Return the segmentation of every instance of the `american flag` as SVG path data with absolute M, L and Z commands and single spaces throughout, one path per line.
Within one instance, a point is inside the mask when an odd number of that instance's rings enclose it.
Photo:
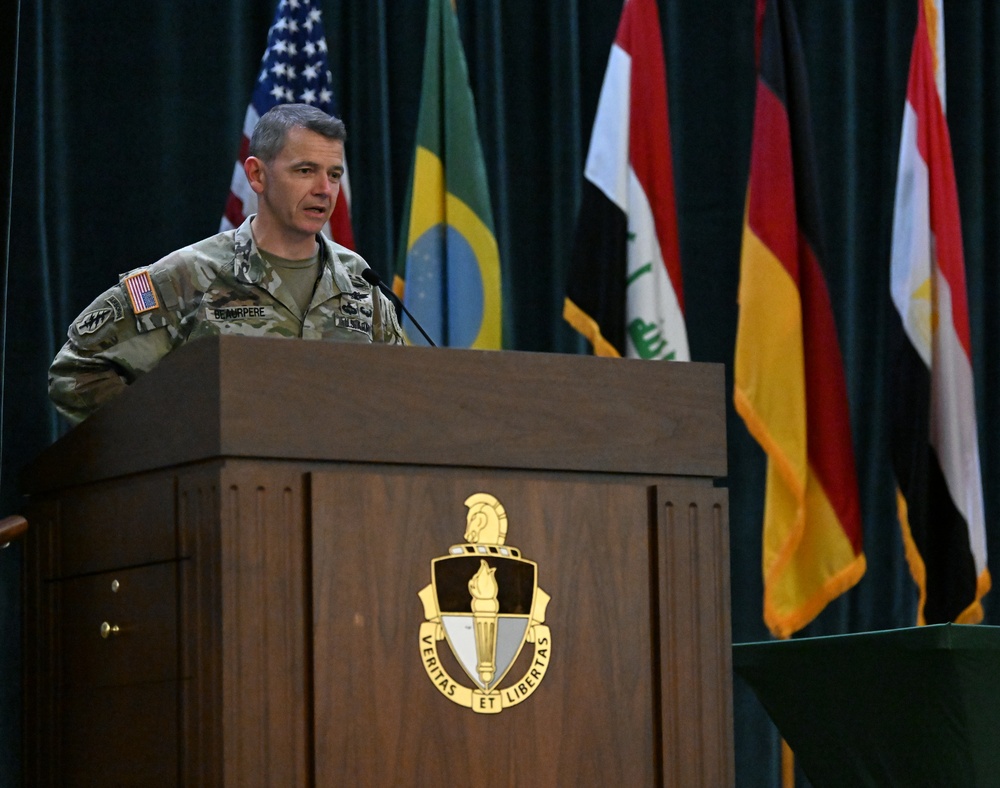
M 322 13 L 315 0 L 280 0 L 269 33 L 260 71 L 245 118 L 239 152 L 221 225 L 223 231 L 240 225 L 247 215 L 256 212 L 257 200 L 246 179 L 243 164 L 248 154 L 249 139 L 260 116 L 277 104 L 302 103 L 313 105 L 331 115 L 336 115 L 331 74 L 328 64 L 328 50 L 322 22 Z M 354 250 L 354 240 L 350 217 L 350 190 L 346 161 L 338 200 L 330 220 L 330 236 L 339 243 Z
M 126 277 L 124 281 L 129 295 L 134 313 L 139 314 L 156 309 L 159 304 L 148 271 L 144 269 Z

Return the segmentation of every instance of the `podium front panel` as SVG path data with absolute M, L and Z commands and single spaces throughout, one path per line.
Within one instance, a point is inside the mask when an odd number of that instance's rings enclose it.
M 713 675 L 704 665 L 718 664 L 712 657 L 661 660 L 657 544 L 668 541 L 656 503 L 656 486 L 638 481 L 542 480 L 526 474 L 456 471 L 377 473 L 352 470 L 311 474 L 315 758 L 317 774 L 336 774 L 351 784 L 554 785 L 561 784 L 708 785 L 704 773 L 726 781 L 729 735 L 728 676 Z M 537 585 L 551 597 L 544 620 L 551 633 L 551 653 L 544 677 L 528 699 L 494 714 L 481 714 L 448 699 L 434 684 L 423 661 L 419 632 L 425 614 L 417 593 L 431 582 L 431 561 L 464 542 L 466 498 L 483 491 L 501 501 L 509 522 L 506 543 L 537 564 Z M 454 684 L 475 687 L 443 640 L 434 654 Z M 678 587 L 668 615 L 697 622 L 702 602 Z M 516 700 L 518 679 L 528 673 L 534 648 L 528 643 L 499 689 L 515 687 L 505 700 Z M 659 739 L 665 735 L 690 745 L 685 753 L 668 752 L 666 774 Z M 682 696 L 698 681 L 714 685 L 694 699 Z M 678 650 L 695 655 L 705 642 L 692 640 Z M 725 655 L 728 627 L 711 651 Z M 672 707 L 664 710 L 661 683 L 682 693 L 667 692 Z

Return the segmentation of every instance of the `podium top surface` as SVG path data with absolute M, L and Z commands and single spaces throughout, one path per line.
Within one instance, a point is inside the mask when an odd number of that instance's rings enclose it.
M 877 632 L 733 645 L 733 670 L 749 684 L 796 755 L 798 761 L 814 786 L 875 785 L 937 786 L 1000 786 L 1000 750 L 995 743 L 1000 721 L 1000 626 L 942 624 Z
M 22 479 L 23 491 L 31 493 L 213 458 L 223 457 L 688 476 L 718 478 L 726 475 L 724 375 L 722 364 L 654 362 L 556 354 L 368 345 L 224 336 L 194 341 L 175 352 L 109 404 L 54 443 L 29 466 Z

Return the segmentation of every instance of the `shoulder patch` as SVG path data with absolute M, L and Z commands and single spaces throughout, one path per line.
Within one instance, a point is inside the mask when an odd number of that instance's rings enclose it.
M 134 314 L 138 315 L 155 309 L 159 307 L 159 301 L 147 269 L 142 269 L 125 277 L 122 283 L 129 296 Z
M 102 307 L 84 314 L 76 321 L 75 326 L 77 333 L 81 335 L 90 334 L 95 332 L 105 325 L 114 313 L 113 309 L 109 307 Z
M 123 305 L 116 295 L 112 294 L 107 297 L 106 302 L 113 311 L 114 315 L 114 321 L 117 322 L 123 319 L 125 314 L 124 307 Z

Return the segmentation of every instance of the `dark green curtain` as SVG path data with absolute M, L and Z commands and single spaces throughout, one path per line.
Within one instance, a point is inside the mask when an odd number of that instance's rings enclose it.
M 228 188 L 242 120 L 274 9 L 274 0 L 157 3 L 24 0 L 21 10 L 11 241 L 7 292 L 1 514 L 19 511 L 18 473 L 61 429 L 45 397 L 45 371 L 72 318 L 120 273 L 216 231 Z M 894 628 L 913 623 L 916 603 L 896 525 L 887 441 L 886 332 L 890 311 L 888 262 L 899 137 L 917 0 L 796 0 L 809 71 L 827 252 L 824 262 L 845 360 L 862 497 L 868 572 L 857 587 L 832 604 L 802 635 Z M 505 341 L 511 350 L 585 352 L 584 344 L 561 320 L 563 290 L 593 113 L 621 9 L 620 0 L 457 0 L 489 176 L 504 274 Z M 666 54 L 688 326 L 694 359 L 729 365 L 734 347 L 740 240 L 754 95 L 753 38 L 754 0 L 659 0 Z M 382 275 L 391 275 L 415 133 L 426 8 L 424 0 L 323 0 L 324 16 L 339 104 L 348 126 L 355 231 L 361 251 Z M 1000 34 L 997 6 L 987 0 L 946 1 L 948 109 L 963 219 L 991 566 L 1000 579 L 998 474 L 1000 413 L 995 305 L 1000 289 L 993 253 L 1000 240 L 1000 180 L 997 160 Z M 764 457 L 730 409 L 728 425 L 733 634 L 735 642 L 768 639 L 761 618 L 760 540 Z M 0 552 L 0 785 L 18 785 L 20 772 L 19 547 Z M 778 736 L 749 690 L 735 680 L 735 727 L 738 785 L 778 785 Z M 986 599 L 988 623 L 1000 623 L 995 593 Z

